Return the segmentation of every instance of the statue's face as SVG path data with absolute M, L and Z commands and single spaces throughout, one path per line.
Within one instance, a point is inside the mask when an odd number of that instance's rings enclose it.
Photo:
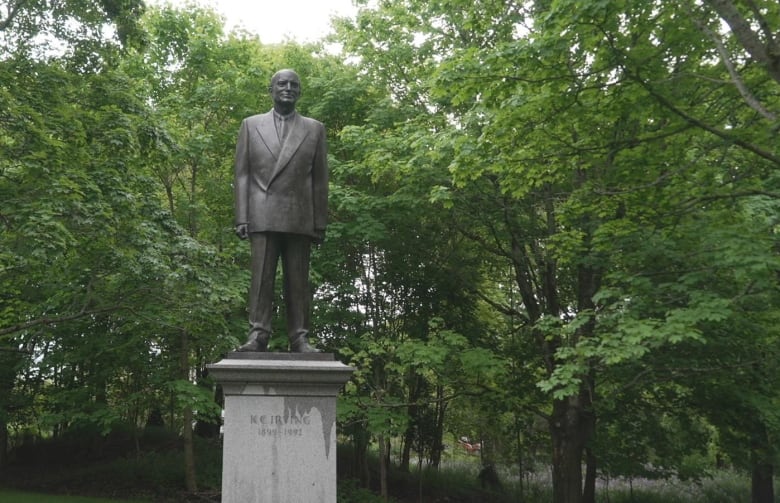
M 295 72 L 289 70 L 285 70 L 276 74 L 272 80 L 270 92 L 274 103 L 290 106 L 294 106 L 300 96 L 301 89 L 299 77 Z

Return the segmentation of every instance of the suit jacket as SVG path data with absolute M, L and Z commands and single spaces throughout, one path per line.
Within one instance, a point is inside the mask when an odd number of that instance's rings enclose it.
M 296 113 L 291 120 L 286 141 L 281 145 L 275 128 L 273 111 L 245 118 L 241 125 L 236 148 L 234 189 L 235 193 L 235 214 L 236 224 L 247 223 L 249 232 L 277 232 L 292 233 L 321 237 L 327 223 L 328 172 L 325 128 L 320 122 Z

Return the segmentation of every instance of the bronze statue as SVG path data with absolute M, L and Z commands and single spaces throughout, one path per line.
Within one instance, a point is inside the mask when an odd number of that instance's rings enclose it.
M 235 208 L 236 234 L 242 239 L 249 239 L 251 244 L 251 281 L 249 299 L 249 317 L 250 329 L 247 341 L 238 351 L 266 351 L 271 334 L 272 304 L 277 263 L 281 256 L 284 280 L 283 293 L 287 317 L 286 322 L 291 352 L 319 352 L 308 343 L 312 291 L 309 285 L 309 265 L 311 245 L 324 239 L 327 220 L 328 175 L 326 133 L 323 123 L 297 114 L 295 107 L 301 93 L 300 79 L 296 72 L 285 68 L 273 75 L 269 89 L 274 105 L 271 111 L 243 119 L 238 138 L 235 161 Z

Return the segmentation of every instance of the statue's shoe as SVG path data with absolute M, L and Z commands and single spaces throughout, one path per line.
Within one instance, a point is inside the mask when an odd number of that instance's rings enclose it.
M 266 352 L 268 345 L 268 339 L 257 336 L 252 337 L 250 336 L 249 340 L 238 348 L 237 351 L 242 352 Z
M 291 344 L 290 347 L 291 352 L 300 353 L 318 353 L 322 351 L 318 349 L 309 344 L 305 338 L 302 338 L 295 342 Z

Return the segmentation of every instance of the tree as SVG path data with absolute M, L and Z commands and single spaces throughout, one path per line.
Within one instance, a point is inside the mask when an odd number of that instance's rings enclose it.
M 177 225 L 175 205 L 163 206 L 163 191 L 149 167 L 179 151 L 170 131 L 159 125 L 168 123 L 154 106 L 146 82 L 137 75 L 139 59 L 124 53 L 120 63 L 116 49 L 101 39 L 93 41 L 93 54 L 87 67 L 76 42 L 72 52 L 42 60 L 32 59 L 23 49 L 3 62 L 4 94 L 2 190 L 4 198 L 3 216 L 4 266 L 1 280 L 8 303 L 3 302 L 1 334 L 11 354 L 18 355 L 12 366 L 23 379 L 2 381 L 9 386 L 9 396 L 43 396 L 43 409 L 37 418 L 43 431 L 60 432 L 89 425 L 106 434 L 121 420 L 139 427 L 160 398 L 179 402 L 184 414 L 197 407 L 200 420 L 218 420 L 218 408 L 210 396 L 190 382 L 191 354 L 196 354 L 199 362 L 210 361 L 232 342 L 224 334 L 241 293 L 232 269 L 221 264 L 234 258 L 196 240 L 198 222 L 190 210 L 187 227 Z M 25 411 L 4 408 L 3 421 L 17 422 Z M 219 235 L 224 223 L 210 226 L 211 235 Z M 194 491 L 196 481 L 190 469 L 188 485 Z M 216 147 L 195 143 L 201 151 Z M 225 142 L 222 150 L 229 152 L 233 146 Z M 182 111 L 168 109 L 169 118 Z M 211 44 L 216 43 L 216 32 L 211 31 Z
M 439 157 L 449 158 L 449 181 L 429 186 L 429 197 L 453 208 L 457 230 L 512 269 L 522 307 L 517 313 L 524 335 L 534 342 L 539 385 L 551 398 L 545 412 L 550 426 L 555 501 L 582 501 L 581 461 L 598 424 L 599 381 L 618 365 L 639 361 L 668 347 L 702 339 L 705 327 L 726 322 L 734 305 L 728 294 L 713 289 L 705 279 L 721 266 L 715 256 L 698 251 L 699 235 L 717 236 L 718 215 L 737 201 L 764 193 L 766 176 L 775 164 L 773 148 L 760 124 L 749 134 L 736 125 L 753 125 L 755 112 L 745 107 L 736 90 L 717 85 L 722 72 L 710 59 L 711 47 L 688 18 L 682 20 L 668 3 L 539 2 L 525 7 L 487 2 L 455 8 L 420 2 L 380 2 L 376 9 L 362 10 L 354 26 L 344 25 L 345 48 L 362 58 L 368 74 L 383 78 L 400 103 L 419 105 L 417 124 L 427 125 L 407 159 L 409 167 L 435 166 Z M 385 145 L 409 137 L 407 125 L 401 125 L 376 144 L 376 158 L 387 152 Z M 595 459 L 589 455 L 585 499 L 594 499 Z M 729 246 L 740 248 L 740 237 L 729 236 Z M 437 116 L 448 118 L 443 127 L 435 127 Z

